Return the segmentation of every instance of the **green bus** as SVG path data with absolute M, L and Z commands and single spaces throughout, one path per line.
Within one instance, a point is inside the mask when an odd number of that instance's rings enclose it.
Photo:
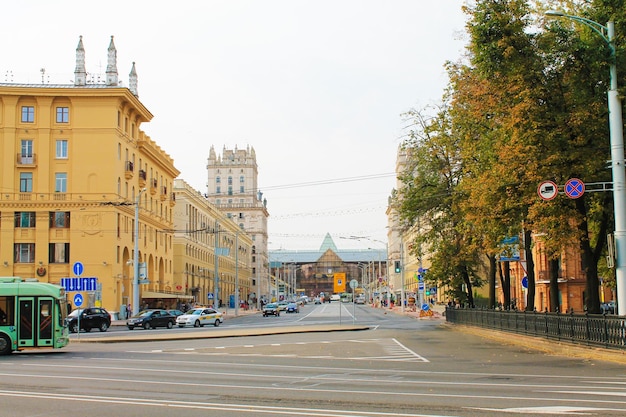
M 63 348 L 69 343 L 69 333 L 65 320 L 67 313 L 67 300 L 64 288 L 57 285 L 39 282 L 35 279 L 25 279 L 18 277 L 0 277 L 0 355 L 5 355 L 15 351 L 34 348 Z

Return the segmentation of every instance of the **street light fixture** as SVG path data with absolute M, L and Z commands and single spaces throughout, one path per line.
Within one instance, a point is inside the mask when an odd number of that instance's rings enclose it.
M 589 27 L 601 36 L 607 43 L 611 51 L 610 74 L 610 87 L 607 94 L 608 99 L 611 157 L 613 189 L 615 228 L 614 232 L 615 242 L 615 264 L 618 310 L 618 315 L 626 315 L 626 187 L 626 173 L 624 165 L 624 150 L 622 113 L 621 100 L 618 95 L 617 86 L 616 51 L 614 42 L 615 38 L 615 31 L 614 22 L 610 21 L 604 26 L 599 23 L 589 19 L 564 13 L 559 11 L 549 10 L 545 14 L 551 17 L 567 18 L 583 24 Z
M 139 207 L 141 195 L 146 191 L 146 188 L 142 188 L 139 192 L 136 198 L 135 205 L 135 211 L 134 218 L 135 222 L 134 233 L 134 243 L 133 266 L 134 270 L 133 287 L 133 306 L 132 304 L 133 315 L 136 315 L 139 311 L 139 299 L 140 301 L 139 292 Z

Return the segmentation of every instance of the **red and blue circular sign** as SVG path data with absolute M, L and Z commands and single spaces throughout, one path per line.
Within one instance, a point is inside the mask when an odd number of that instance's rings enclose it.
M 564 187 L 564 191 L 569 198 L 576 199 L 580 197 L 584 194 L 585 190 L 585 186 L 583 182 L 579 179 L 575 178 L 570 178 L 566 183 Z

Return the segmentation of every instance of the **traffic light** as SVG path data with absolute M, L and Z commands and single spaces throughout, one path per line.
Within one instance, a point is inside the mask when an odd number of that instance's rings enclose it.
M 400 261 L 395 261 L 395 273 L 400 273 L 401 271 L 401 265 Z

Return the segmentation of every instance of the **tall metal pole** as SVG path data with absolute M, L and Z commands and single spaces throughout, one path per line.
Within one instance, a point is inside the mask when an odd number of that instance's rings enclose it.
M 134 242 L 133 265 L 134 270 L 133 287 L 133 301 L 132 310 L 134 316 L 139 312 L 139 303 L 140 299 L 139 294 L 139 210 L 140 198 L 142 194 L 146 191 L 146 188 L 142 188 L 139 192 L 136 198 L 135 205 L 134 222 L 135 220 L 134 229 Z
M 236 231 L 235 238 L 235 294 L 235 316 L 238 316 L 239 310 L 239 288 L 238 265 L 238 239 L 239 231 Z
M 216 221 L 215 234 L 215 240 L 214 245 L 215 243 L 214 254 L 214 300 L 213 304 L 216 311 L 219 309 L 219 250 L 220 252 L 219 243 L 219 221 Z
M 617 76 L 615 46 L 614 42 L 615 34 L 614 22 L 610 21 L 607 25 L 607 31 L 608 41 L 612 50 L 612 61 L 610 67 L 610 88 L 608 92 L 609 123 L 610 129 L 611 159 L 613 186 L 615 228 L 614 232 L 616 253 L 616 274 L 618 315 L 626 315 L 626 193 L 626 175 L 624 163 L 623 121 L 621 100 L 617 90 Z

